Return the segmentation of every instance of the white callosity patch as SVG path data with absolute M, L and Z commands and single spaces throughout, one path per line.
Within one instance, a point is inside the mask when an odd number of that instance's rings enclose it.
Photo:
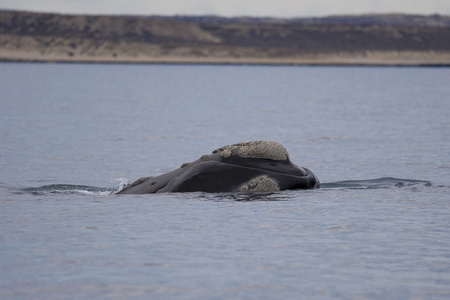
M 262 175 L 252 179 L 241 186 L 240 191 L 241 192 L 263 192 L 278 191 L 281 189 L 280 188 L 277 182 L 273 179 L 266 175 Z
M 237 156 L 248 158 L 256 158 L 276 160 L 284 160 L 289 159 L 289 155 L 286 149 L 280 144 L 275 142 L 267 141 L 253 141 L 249 142 L 244 142 L 231 145 L 224 146 L 220 148 L 213 152 L 221 151 L 221 157 L 228 157 L 232 155 L 232 150 L 238 149 L 236 153 Z

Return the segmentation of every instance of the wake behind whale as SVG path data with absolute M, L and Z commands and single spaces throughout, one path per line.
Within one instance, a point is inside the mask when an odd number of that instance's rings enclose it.
M 410 179 L 406 179 L 390 177 L 385 177 L 381 178 L 360 180 L 350 180 L 322 183 L 320 189 L 321 193 L 326 192 L 333 192 L 349 190 L 367 190 L 385 189 L 399 190 L 397 189 L 414 191 L 421 190 L 425 190 L 439 187 L 434 185 L 429 181 Z M 50 196 L 69 195 L 73 195 L 90 196 L 94 195 L 101 196 L 114 196 L 117 192 L 123 188 L 125 179 L 113 180 L 122 182 L 117 187 L 99 187 L 83 185 L 69 184 L 53 184 L 36 187 L 16 188 L 9 188 L 10 192 L 17 194 L 44 195 Z M 272 192 L 253 192 L 259 194 L 274 193 Z M 277 194 L 281 194 L 286 193 L 283 191 L 278 191 Z M 198 193 L 191 193 L 194 194 L 211 194 L 209 193 Z M 214 193 L 217 194 L 225 194 L 223 193 Z M 298 191 L 299 195 L 302 191 Z
M 325 189 L 380 189 L 399 188 L 414 189 L 420 187 L 431 187 L 432 183 L 429 181 L 418 180 L 412 179 L 403 179 L 391 177 L 382 177 L 384 178 L 361 180 L 350 180 L 342 181 L 327 183 L 322 184 L 322 188 Z
M 26 193 L 34 195 L 88 195 L 86 196 L 97 195 L 101 196 L 112 195 L 119 190 L 117 188 L 110 188 L 89 186 L 85 185 L 67 184 L 51 184 L 49 185 L 45 185 L 38 187 L 29 187 L 16 190 L 15 189 L 15 193 L 21 194 L 22 193 Z

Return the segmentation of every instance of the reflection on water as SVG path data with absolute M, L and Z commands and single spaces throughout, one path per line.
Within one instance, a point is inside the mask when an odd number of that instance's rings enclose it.
M 282 191 L 280 192 L 262 192 L 240 193 L 214 193 L 209 194 L 207 193 L 203 193 L 196 196 L 201 199 L 217 201 L 286 201 L 291 199 L 295 197 L 295 195 L 289 191 Z

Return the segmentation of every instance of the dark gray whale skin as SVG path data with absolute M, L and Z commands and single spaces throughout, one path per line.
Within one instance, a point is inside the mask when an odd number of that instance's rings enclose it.
M 286 151 L 286 159 L 273 159 L 253 157 L 242 157 L 237 152 L 237 148 L 232 149 L 225 156 L 222 147 L 209 155 L 205 155 L 193 162 L 184 164 L 179 168 L 171 172 L 154 177 L 142 177 L 116 194 L 140 194 L 170 192 L 261 192 L 284 190 L 320 188 L 320 181 L 309 169 L 297 166 L 291 162 Z

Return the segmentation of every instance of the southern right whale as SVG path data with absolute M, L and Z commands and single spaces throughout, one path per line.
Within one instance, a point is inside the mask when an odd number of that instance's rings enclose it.
M 179 168 L 168 173 L 153 177 L 144 177 L 137 180 L 116 194 L 138 194 L 172 192 L 263 192 L 296 189 L 303 189 L 320 188 L 320 183 L 316 176 L 307 168 L 300 167 L 291 162 L 287 150 L 279 143 L 268 141 L 253 141 L 224 146 L 214 150 L 210 155 L 205 155 L 190 163 L 185 163 Z

